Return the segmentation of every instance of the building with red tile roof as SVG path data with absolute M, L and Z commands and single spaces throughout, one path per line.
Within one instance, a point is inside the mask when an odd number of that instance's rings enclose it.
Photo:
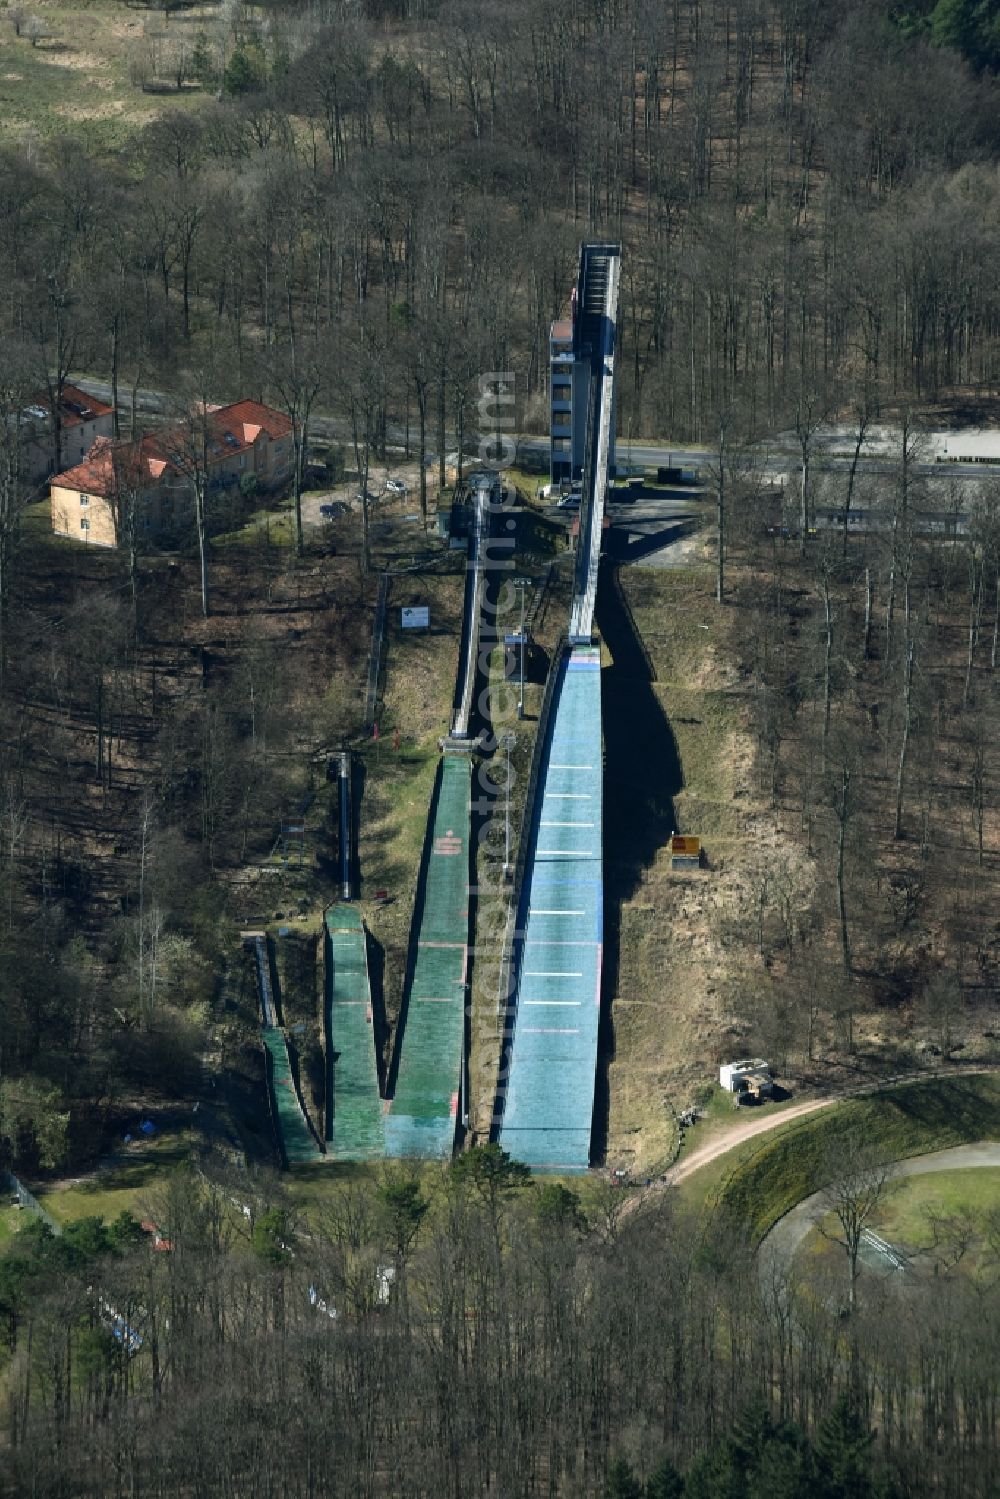
M 114 429 L 114 408 L 68 383 L 55 400 L 48 391 L 41 391 L 20 414 L 24 435 L 23 456 L 25 480 L 32 485 L 39 484 L 55 472 L 55 429 L 54 410 L 58 413 L 61 438 L 61 456 L 63 466 L 82 460 L 93 444 L 99 437 L 111 437 Z
M 95 544 L 115 546 L 120 540 L 121 514 L 127 502 L 135 501 L 139 537 L 155 541 L 184 525 L 192 512 L 194 474 L 204 460 L 210 491 L 231 488 L 251 479 L 262 490 L 275 490 L 291 477 L 293 457 L 290 420 L 282 413 L 256 401 L 246 400 L 208 410 L 205 429 L 177 426 L 160 430 L 133 442 L 113 442 L 103 437 L 92 444 L 82 461 L 53 478 L 50 485 L 53 531 Z

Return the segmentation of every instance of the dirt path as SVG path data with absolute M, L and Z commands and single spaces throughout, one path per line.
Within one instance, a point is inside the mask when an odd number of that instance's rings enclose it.
M 749 1118 L 731 1130 L 692 1150 L 654 1182 L 631 1197 L 625 1207 L 626 1214 L 638 1209 L 656 1193 L 682 1182 L 699 1170 L 749 1140 L 780 1127 L 785 1123 L 852 1098 L 861 1097 L 896 1087 L 948 1078 L 983 1074 L 997 1071 L 997 1066 L 980 1064 L 963 1068 L 930 1070 L 924 1073 L 900 1076 L 867 1083 L 836 1094 L 828 1094 L 802 1102 L 782 1111 Z
M 756 1118 L 748 1118 L 743 1123 L 692 1151 L 667 1172 L 662 1180 L 664 1184 L 675 1185 L 727 1152 L 753 1138 L 794 1119 L 841 1101 L 842 1096 L 827 1095 L 798 1104 L 782 1111 Z

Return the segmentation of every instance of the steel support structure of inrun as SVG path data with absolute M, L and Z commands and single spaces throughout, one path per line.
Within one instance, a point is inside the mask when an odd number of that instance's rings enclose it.
M 473 496 L 473 514 L 470 530 L 459 667 L 450 737 L 452 741 L 467 741 L 469 736 L 479 653 L 480 628 L 485 584 L 485 562 L 490 533 L 491 506 L 497 502 L 498 480 L 495 474 L 475 474 L 469 480 Z
M 352 781 L 352 758 L 349 751 L 343 751 L 338 757 L 339 840 L 341 899 L 346 902 L 353 899 L 353 873 L 354 867 Z
M 529 844 L 508 960 L 510 977 L 500 1082 L 494 1115 L 500 1144 L 516 1159 L 539 1171 L 578 1172 L 589 1166 L 596 1071 L 603 947 L 602 768 L 600 653 L 591 643 L 613 421 L 615 339 L 621 247 L 601 244 L 582 246 L 574 339 L 577 354 L 590 360 L 587 443 L 568 647 L 553 669 L 557 674 L 536 790 L 522 834 Z

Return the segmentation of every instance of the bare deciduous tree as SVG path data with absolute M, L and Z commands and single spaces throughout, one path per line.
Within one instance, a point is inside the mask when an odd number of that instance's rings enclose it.
M 860 1252 L 865 1232 L 871 1225 L 884 1196 L 892 1170 L 892 1158 L 879 1142 L 873 1140 L 859 1127 L 834 1134 L 816 1169 L 823 1202 L 836 1221 L 833 1227 L 821 1222 L 821 1231 L 844 1249 L 848 1268 L 848 1304 L 852 1315 L 856 1310 Z

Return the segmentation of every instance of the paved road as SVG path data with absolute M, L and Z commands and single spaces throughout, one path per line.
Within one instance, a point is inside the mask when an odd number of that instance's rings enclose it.
M 630 449 L 620 441 L 617 448 L 617 460 L 620 466 L 673 467 L 689 470 L 710 467 L 718 458 L 710 449 L 690 446 L 669 446 L 660 441 L 647 444 L 634 443 Z M 988 478 L 1000 473 L 1000 456 L 995 462 L 974 464 L 925 462 L 912 465 L 916 474 L 940 479 L 959 478 Z M 773 478 L 798 471 L 800 457 L 787 439 L 779 437 L 761 445 L 760 471 Z M 848 472 L 853 462 L 853 454 L 832 446 L 818 445 L 810 464 L 811 473 Z M 874 453 L 862 457 L 857 464 L 857 475 L 878 474 L 892 468 L 896 461 L 890 453 Z M 528 456 L 547 467 L 549 454 L 548 439 L 523 438 L 518 445 L 519 459 Z
M 713 450 L 700 446 L 674 446 L 661 439 L 648 443 L 618 443 L 618 463 L 652 467 L 669 466 L 693 470 L 713 463 Z M 799 459 L 793 434 L 785 433 L 772 436 L 762 448 L 761 469 L 773 478 L 797 469 Z M 852 454 L 837 433 L 829 437 L 820 434 L 816 442 L 812 467 L 814 472 L 850 470 Z M 916 473 L 941 479 L 982 479 L 1000 475 L 1000 460 L 984 464 L 915 464 Z M 549 438 L 521 437 L 518 441 L 518 461 L 533 460 L 541 469 L 548 469 Z M 350 428 L 345 420 L 325 415 L 315 417 L 310 424 L 311 435 L 324 440 L 349 438 Z M 169 408 L 165 393 L 141 386 L 136 393 L 137 410 L 164 415 Z M 857 474 L 877 474 L 892 466 L 894 461 L 889 453 L 871 453 L 858 463 Z M 104 401 L 110 400 L 110 383 L 87 376 L 73 377 L 80 388 Z M 388 441 L 402 444 L 406 433 L 403 427 L 391 426 L 387 430 Z M 131 398 L 131 389 L 123 382 L 119 389 L 119 401 L 124 405 Z M 450 445 L 455 435 L 447 434 Z
M 765 1274 L 770 1266 L 787 1269 L 799 1247 L 812 1229 L 830 1211 L 822 1192 L 817 1192 L 801 1202 L 781 1219 L 764 1238 L 760 1247 L 761 1264 Z M 935 1172 L 1000 1166 L 1000 1141 L 985 1141 L 930 1153 L 900 1161 L 891 1171 L 892 1178 L 902 1178 Z

